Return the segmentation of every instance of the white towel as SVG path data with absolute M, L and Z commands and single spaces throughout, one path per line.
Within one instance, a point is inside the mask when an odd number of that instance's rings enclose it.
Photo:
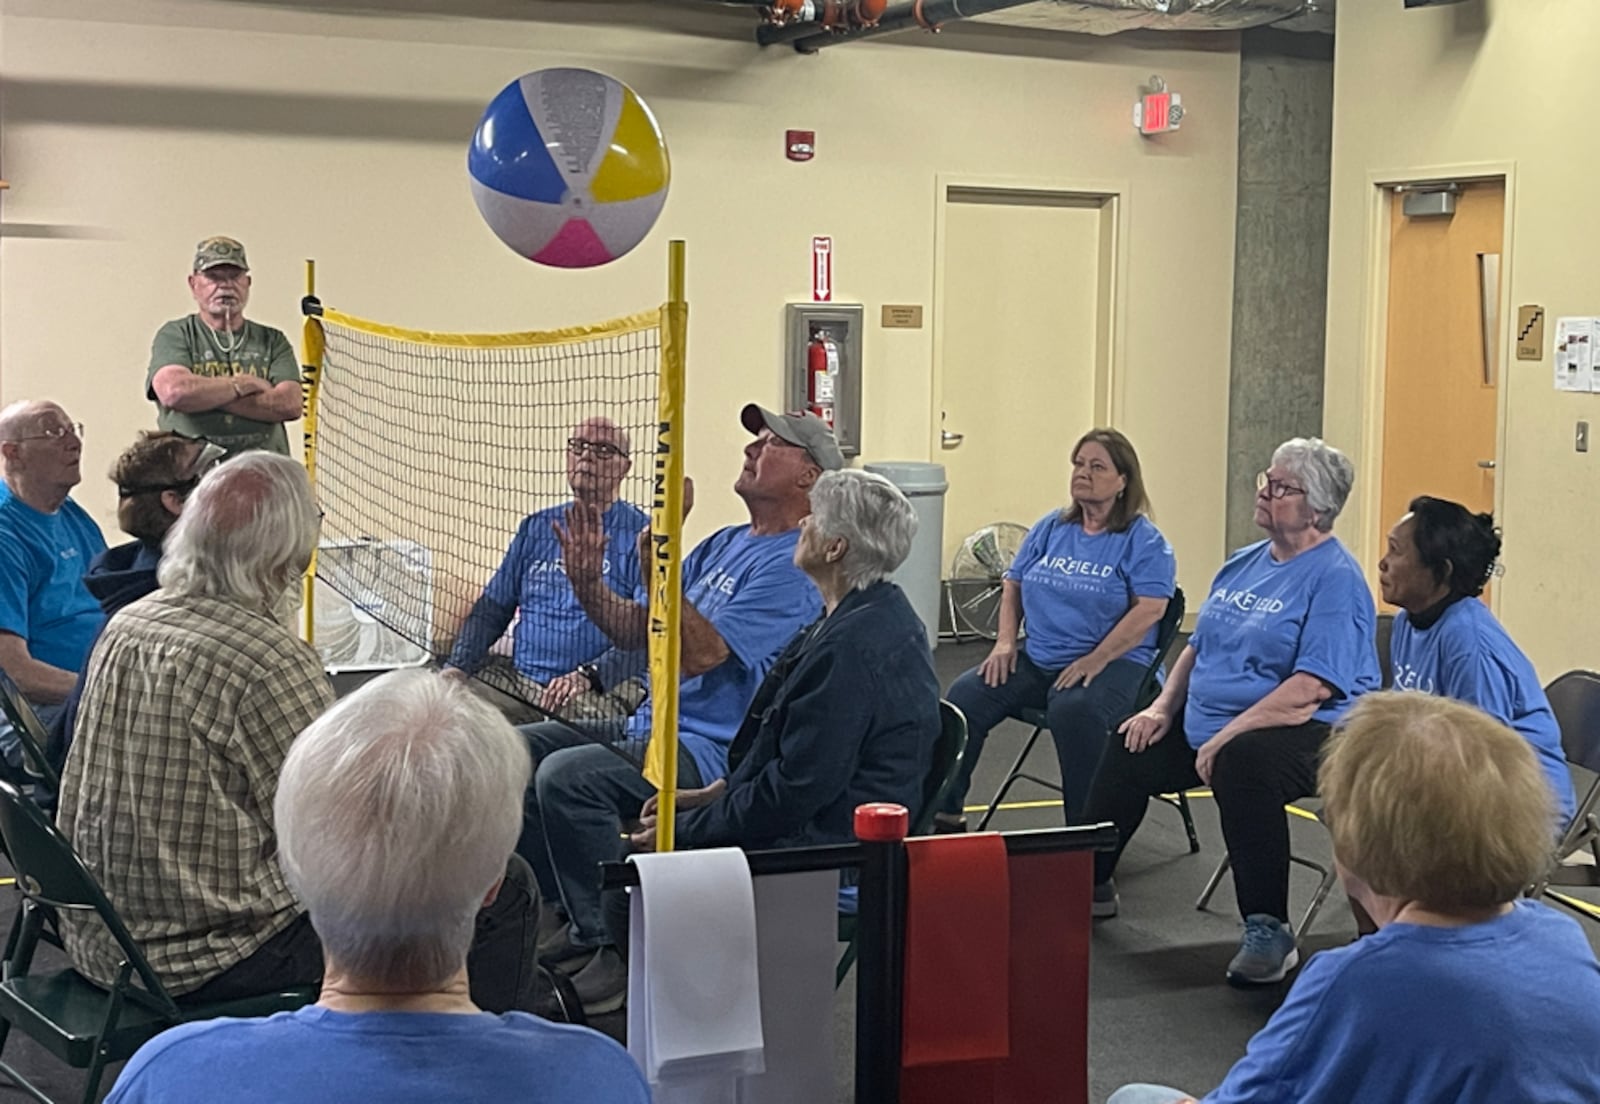
M 837 940 L 838 872 L 830 870 L 797 874 L 766 876 L 754 880 L 762 1024 L 765 1046 L 765 1072 L 748 1076 L 739 1081 L 737 1104 L 821 1104 L 835 1097 L 833 1016 L 835 967 L 842 949 Z
M 657 1104 L 735 1102 L 738 1078 L 763 1071 L 763 1042 L 753 886 L 743 851 L 733 848 L 631 856 L 639 871 L 640 888 L 632 894 L 628 1018 L 628 1048 L 651 1084 Z

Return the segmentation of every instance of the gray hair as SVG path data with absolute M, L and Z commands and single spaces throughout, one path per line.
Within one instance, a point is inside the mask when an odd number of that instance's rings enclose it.
M 1331 530 L 1352 489 L 1355 476 L 1355 466 L 1343 452 L 1318 438 L 1292 438 L 1277 447 L 1272 456 L 1272 464 L 1286 469 L 1305 487 L 1307 504 L 1313 513 L 1315 527 L 1324 533 Z
M 262 451 L 247 451 L 207 473 L 186 502 L 183 512 L 168 534 L 157 578 L 162 588 L 183 595 L 217 598 L 273 616 L 280 612 L 286 594 L 307 569 L 318 536 L 320 517 L 305 469 L 290 458 Z
M 844 539 L 848 547 L 841 564 L 845 580 L 852 589 L 862 590 L 888 575 L 901 565 L 909 553 L 918 525 L 918 518 L 907 497 L 884 476 L 855 469 L 844 469 L 822 473 L 810 489 L 811 523 L 825 540 Z
M 362 981 L 393 991 L 415 991 L 439 984 L 464 966 L 481 904 L 502 877 L 523 825 L 523 795 L 532 773 L 527 743 L 495 708 L 439 673 L 410 669 L 386 674 L 336 703 L 293 742 L 282 768 L 273 805 L 280 859 L 288 884 L 305 906 L 330 960 Z

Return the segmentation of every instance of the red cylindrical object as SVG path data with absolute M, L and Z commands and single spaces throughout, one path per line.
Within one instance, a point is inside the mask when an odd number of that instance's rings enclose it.
M 909 830 L 909 812 L 904 806 L 892 803 L 866 803 L 857 807 L 854 813 L 854 831 L 857 838 L 865 842 L 892 842 L 905 839 Z

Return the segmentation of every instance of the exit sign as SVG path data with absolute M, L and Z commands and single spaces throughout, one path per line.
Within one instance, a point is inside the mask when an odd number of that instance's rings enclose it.
M 1134 125 L 1142 135 L 1152 135 L 1178 130 L 1184 113 L 1180 94 L 1163 90 L 1144 95 L 1134 107 Z

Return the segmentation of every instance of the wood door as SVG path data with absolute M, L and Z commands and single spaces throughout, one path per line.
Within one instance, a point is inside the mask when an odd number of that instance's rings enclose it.
M 1452 216 L 1406 218 L 1399 194 L 1391 202 L 1381 506 L 1378 556 L 1389 528 L 1403 515 L 1411 498 L 1424 494 L 1460 502 L 1476 512 L 1493 511 L 1497 456 L 1498 382 L 1504 367 L 1504 321 L 1487 314 L 1496 331 L 1485 336 L 1485 306 L 1499 303 L 1499 287 L 1490 285 L 1498 265 L 1485 266 L 1479 258 L 1500 256 L 1503 241 L 1504 183 L 1495 181 L 1464 185 Z
M 1103 201 L 1097 199 L 1024 193 L 952 190 L 946 209 L 942 250 L 943 288 L 941 314 L 943 431 L 961 439 L 953 448 L 950 436 L 936 458 L 946 466 L 949 485 L 944 534 L 944 566 L 964 538 L 982 525 L 1005 520 L 1027 525 L 1068 500 L 1071 445 L 1094 424 L 1101 281 Z

